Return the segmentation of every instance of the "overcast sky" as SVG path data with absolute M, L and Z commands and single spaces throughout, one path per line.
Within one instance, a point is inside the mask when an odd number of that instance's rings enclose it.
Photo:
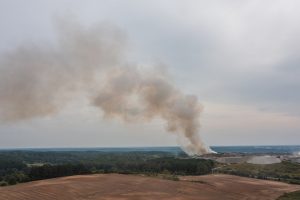
M 106 23 L 117 27 L 125 33 L 128 41 L 128 60 L 140 63 L 162 63 L 167 66 L 173 80 L 185 93 L 197 95 L 204 108 L 201 118 L 201 126 L 200 134 L 207 145 L 253 145 L 300 144 L 300 45 L 300 0 L 242 0 L 223 0 L 215 1 L 187 0 L 183 1 L 169 0 L 84 0 L 0 0 L 0 53 L 2 57 L 7 53 L 25 44 L 44 45 L 56 44 L 57 36 L 57 19 L 69 19 L 76 20 L 85 26 L 91 26 L 98 23 Z M 0 123 L 0 148 L 21 147 L 84 147 L 123 146 L 176 146 L 176 135 L 165 133 L 163 120 L 157 119 L 149 123 L 125 124 L 115 120 L 103 119 L 100 113 L 90 106 L 76 106 L 81 103 L 75 101 L 57 115 L 36 119 L 20 121 L 16 123 Z

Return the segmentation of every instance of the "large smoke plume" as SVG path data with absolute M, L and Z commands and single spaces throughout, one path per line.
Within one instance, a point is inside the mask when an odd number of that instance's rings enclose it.
M 60 22 L 58 27 L 58 44 L 51 46 L 24 45 L 13 51 L 2 54 L 0 62 L 0 117 L 3 122 L 13 122 L 56 114 L 79 94 L 88 97 L 92 105 L 102 110 L 105 118 L 119 118 L 126 122 L 136 122 L 148 120 L 158 117 L 166 121 L 166 127 L 169 132 L 177 133 L 185 151 L 191 155 L 201 155 L 212 151 L 203 144 L 198 134 L 200 125 L 199 119 L 202 108 L 195 95 L 186 95 L 176 88 L 169 78 L 164 67 L 156 66 L 152 67 L 134 64 L 127 64 L 126 59 L 126 38 L 121 31 L 107 24 L 102 24 L 88 28 L 81 26 L 76 23 L 68 23 Z

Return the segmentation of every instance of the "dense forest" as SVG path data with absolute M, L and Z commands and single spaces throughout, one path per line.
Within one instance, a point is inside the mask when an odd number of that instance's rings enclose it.
M 176 175 L 200 175 L 210 173 L 215 164 L 214 162 L 210 160 L 190 158 L 184 154 L 175 154 L 167 152 L 110 152 L 88 151 L 52 151 L 48 152 L 44 151 L 29 151 L 22 150 L 18 151 L 0 151 L 0 185 L 2 186 L 11 185 L 23 182 L 73 175 L 89 174 L 96 173 L 122 173 L 129 174 L 140 173 L 153 175 L 164 173 Z

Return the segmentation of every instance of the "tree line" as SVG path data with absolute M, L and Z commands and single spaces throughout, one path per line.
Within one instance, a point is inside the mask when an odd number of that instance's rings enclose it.
M 106 152 L 29 152 L 24 151 L 20 152 L 11 151 L 13 152 L 0 152 L 0 185 L 2 186 L 31 181 L 66 176 L 99 173 L 114 173 L 133 174 L 137 173 L 152 174 L 158 174 L 165 173 L 177 175 L 200 175 L 210 173 L 215 164 L 214 162 L 210 160 L 189 158 L 185 155 L 175 155 L 164 152 L 113 152 L 115 153 Z

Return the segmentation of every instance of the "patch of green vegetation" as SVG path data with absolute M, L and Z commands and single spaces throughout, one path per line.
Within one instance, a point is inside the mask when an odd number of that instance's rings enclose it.
M 212 186 L 214 185 L 205 181 L 199 180 L 191 180 L 193 181 L 189 181 L 195 183 L 204 184 Z
M 0 181 L 0 186 L 7 186 L 8 184 L 8 183 L 4 181 Z
M 300 184 L 300 164 L 286 161 L 281 162 L 283 163 L 270 164 L 266 165 L 251 164 L 249 163 L 229 164 L 218 168 L 215 172 L 230 174 L 248 177 L 263 179 L 274 180 L 281 181 L 294 184 Z
M 179 181 L 180 179 L 179 180 L 178 176 L 170 174 L 164 174 L 161 176 L 163 179 L 175 181 Z
M 163 179 L 167 180 L 178 181 L 180 180 L 178 176 L 174 174 L 170 174 L 170 172 L 169 172 L 165 170 L 166 171 L 162 171 L 164 172 L 158 174 L 156 173 L 149 173 L 137 174 L 141 176 L 146 176 L 151 177 Z
M 300 191 L 295 191 L 297 192 L 286 193 L 278 198 L 277 200 L 299 200 L 300 198 Z

